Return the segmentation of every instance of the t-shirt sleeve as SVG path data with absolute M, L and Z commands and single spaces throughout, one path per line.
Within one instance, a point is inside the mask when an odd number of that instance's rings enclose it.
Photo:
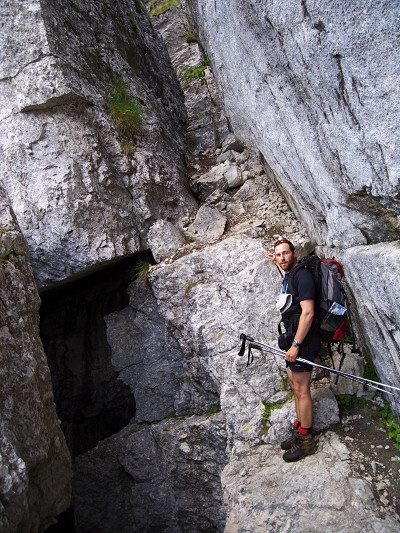
M 315 300 L 315 284 L 313 278 L 313 274 L 304 268 L 299 270 L 295 276 L 294 282 L 295 286 L 298 296 L 298 301 L 309 300 Z

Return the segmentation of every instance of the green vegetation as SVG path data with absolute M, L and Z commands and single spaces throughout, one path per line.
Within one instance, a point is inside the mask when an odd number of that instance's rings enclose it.
M 152 265 L 151 261 L 145 260 L 141 260 L 127 270 L 132 280 L 136 280 L 143 284 L 147 284 L 147 275 L 149 270 Z
M 195 80 L 200 80 L 201 84 L 204 81 L 205 77 L 205 71 L 208 67 L 209 65 L 209 61 L 207 57 L 205 55 L 203 64 L 196 68 L 191 70 L 187 67 L 183 72 L 186 80 L 197 79 Z
M 142 13 L 146 15 L 147 15 L 147 11 L 145 5 L 139 0 L 134 0 L 136 10 L 138 11 L 136 12 Z
M 339 404 L 343 409 L 346 413 L 349 412 L 351 406 L 356 405 L 358 405 L 362 407 L 366 406 L 368 403 L 366 399 L 364 398 L 360 398 L 354 395 L 342 394 L 337 396 L 337 399 Z
M 189 88 L 190 81 L 194 80 L 200 82 L 200 84 L 205 86 L 209 95 L 212 105 L 216 106 L 217 104 L 216 100 L 212 96 L 205 74 L 206 70 L 210 65 L 210 61 L 203 51 L 203 62 L 200 66 L 193 69 L 190 69 L 187 67 L 182 70 L 181 74 L 184 80 L 183 85 L 184 88 Z
M 340 405 L 346 413 L 350 411 L 350 407 L 357 405 L 371 409 L 375 416 L 381 420 L 380 426 L 387 430 L 389 436 L 395 443 L 395 447 L 400 450 L 400 426 L 398 418 L 392 414 L 389 402 L 384 401 L 383 406 L 379 406 L 375 407 L 372 403 L 364 398 L 360 398 L 356 396 L 348 395 L 338 395 L 337 398 Z
M 128 18 L 130 22 L 131 26 L 135 33 L 136 31 L 137 33 L 137 23 L 133 16 L 129 15 L 131 16 L 128 16 Z
M 220 406 L 218 405 L 215 406 L 209 409 L 203 413 L 203 416 L 211 416 L 215 414 L 220 411 Z
M 376 373 L 374 368 L 372 366 L 366 365 L 364 371 L 364 378 L 367 379 L 374 381 L 378 381 L 378 377 Z
M 265 423 L 268 422 L 272 411 L 280 408 L 281 406 L 280 404 L 276 403 L 272 403 L 265 400 L 262 400 L 262 405 L 263 403 L 264 409 L 262 415 L 262 417 Z
M 400 428 L 399 421 L 396 416 L 391 413 L 389 402 L 384 401 L 384 405 L 376 409 L 376 414 L 381 420 L 381 427 L 385 428 L 388 432 L 389 437 L 395 442 L 395 447 L 400 450 Z
M 154 3 L 152 2 L 149 7 L 154 6 L 156 6 L 150 9 L 150 17 L 157 16 L 164 13 L 174 6 L 180 6 L 180 0 L 165 0 L 167 1 L 163 1 L 160 3 L 156 2 Z
M 132 143 L 124 143 L 122 147 L 122 151 L 124 155 L 129 156 L 131 155 L 133 150 L 133 146 Z
M 189 32 L 185 35 L 185 39 L 188 44 L 193 43 L 198 43 L 199 41 L 197 36 L 192 33 Z
M 343 340 L 343 344 L 345 344 L 349 345 L 353 344 L 353 338 L 350 336 L 345 336 Z
M 123 135 L 128 138 L 133 139 L 137 133 L 141 131 L 143 124 L 143 113 L 142 108 L 136 98 L 132 98 L 129 94 L 129 86 L 121 77 L 117 77 L 113 81 L 107 88 L 104 102 L 106 110 L 113 121 L 116 129 Z

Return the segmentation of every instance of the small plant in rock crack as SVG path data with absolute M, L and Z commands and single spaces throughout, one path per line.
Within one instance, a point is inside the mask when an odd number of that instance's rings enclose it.
M 153 2 L 149 5 L 150 11 L 150 17 L 157 16 L 164 13 L 170 9 L 171 7 L 175 6 L 179 7 L 180 5 L 180 0 L 167 0 L 159 3 L 157 2 L 153 3 Z
M 139 0 L 134 0 L 135 7 L 137 11 L 138 12 L 147 15 L 147 11 L 145 5 Z
M 196 80 L 200 82 L 200 85 L 204 85 L 206 88 L 211 102 L 213 106 L 217 106 L 217 102 L 211 93 L 209 85 L 207 81 L 206 74 L 206 69 L 210 66 L 210 62 L 206 54 L 203 51 L 203 64 L 193 69 L 186 68 L 182 70 L 181 75 L 184 79 L 183 86 L 184 89 L 187 89 L 191 80 Z
M 138 29 L 136 20 L 135 20 L 133 16 L 128 16 L 128 19 L 132 28 L 134 32 L 137 32 Z
M 185 39 L 188 44 L 194 43 L 198 43 L 199 41 L 198 37 L 192 33 L 191 34 L 190 32 L 185 35 Z
M 262 400 L 262 405 L 263 403 L 264 409 L 262 415 L 262 417 L 265 423 L 269 421 L 272 411 L 280 408 L 281 406 L 280 404 L 274 403 L 269 402 L 265 400 Z
M 378 377 L 373 367 L 367 364 L 366 366 L 365 364 L 364 374 L 364 378 L 375 381 L 378 381 Z
M 143 126 L 143 111 L 142 107 L 136 98 L 129 96 L 129 85 L 120 77 L 116 77 L 107 88 L 104 100 L 105 109 L 113 121 L 115 128 L 123 135 L 129 139 L 133 139 L 141 130 Z
M 220 406 L 218 405 L 215 406 L 209 409 L 203 413 L 203 416 L 207 416 L 208 417 L 213 415 L 219 412 L 220 410 Z
M 148 272 L 153 263 L 147 260 L 140 260 L 134 265 L 128 269 L 128 273 L 131 279 L 138 281 L 143 284 L 147 284 L 147 278 Z

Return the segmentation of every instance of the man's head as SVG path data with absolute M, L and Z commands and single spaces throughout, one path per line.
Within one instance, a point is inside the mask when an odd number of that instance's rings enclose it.
M 287 239 L 283 238 L 275 242 L 274 246 L 275 256 L 275 260 L 278 265 L 285 273 L 289 273 L 294 267 L 297 263 L 297 253 L 292 242 Z

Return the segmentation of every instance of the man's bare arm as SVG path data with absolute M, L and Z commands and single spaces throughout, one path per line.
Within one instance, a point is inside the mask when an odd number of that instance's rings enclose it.
M 302 310 L 297 330 L 295 336 L 295 338 L 300 345 L 303 342 L 309 331 L 312 325 L 314 317 L 314 300 L 304 300 L 300 302 Z M 299 352 L 299 346 L 291 346 L 289 350 L 286 353 L 286 361 L 294 362 Z

